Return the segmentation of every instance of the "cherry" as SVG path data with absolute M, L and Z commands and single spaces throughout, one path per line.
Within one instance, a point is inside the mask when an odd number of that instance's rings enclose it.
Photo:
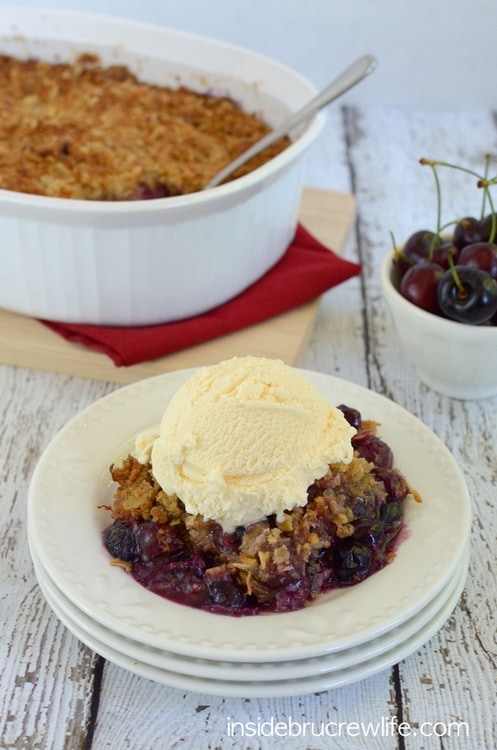
M 487 154 L 483 176 L 462 166 L 422 158 L 419 163 L 431 167 L 435 179 L 437 199 L 437 212 L 435 230 L 422 229 L 411 234 L 403 248 L 394 247 L 392 260 L 400 283 L 399 291 L 410 302 L 428 312 L 469 324 L 497 326 L 497 214 L 490 190 L 491 186 L 497 185 L 497 175 L 489 179 L 490 158 Z M 457 221 L 441 224 L 441 191 L 437 168 L 442 166 L 461 171 L 476 178 L 476 186 L 484 191 L 480 219 L 469 215 Z M 448 227 L 456 225 L 449 240 L 444 233 Z M 491 212 L 486 216 L 487 203 Z
M 435 247 L 431 256 L 431 261 L 436 264 L 440 265 L 442 268 L 446 269 L 450 266 L 449 259 L 450 255 L 455 264 L 459 254 L 459 250 L 452 241 L 443 241 Z
M 438 301 L 441 309 L 447 317 L 459 322 L 476 325 L 483 324 L 490 320 L 497 311 L 497 281 L 486 272 L 480 269 L 459 265 L 445 271 L 438 284 Z
M 453 238 L 454 245 L 461 251 L 465 246 L 475 243 L 484 242 L 489 240 L 492 226 L 492 216 L 490 215 L 482 219 L 477 219 L 473 217 L 466 217 L 460 220 L 457 224 L 454 231 Z
M 473 268 L 478 268 L 487 272 L 495 279 L 497 279 L 497 244 L 485 242 L 475 242 L 475 243 L 467 245 L 462 249 L 459 255 L 458 262 L 461 265 Z
M 413 264 L 421 262 L 431 261 L 435 248 L 441 245 L 442 241 L 439 235 L 429 230 L 418 230 L 408 238 L 402 250 L 402 254 Z
M 400 286 L 400 291 L 403 296 L 412 303 L 428 312 L 439 313 L 440 309 L 438 299 L 438 287 L 439 281 L 444 273 L 444 269 L 438 264 L 425 262 L 417 264 L 408 269 L 402 278 Z

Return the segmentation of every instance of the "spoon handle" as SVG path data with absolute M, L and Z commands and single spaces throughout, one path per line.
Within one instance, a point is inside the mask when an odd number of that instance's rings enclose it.
M 269 146 L 303 122 L 310 119 L 322 108 L 333 101 L 355 85 L 374 70 L 377 62 L 375 57 L 371 55 L 365 55 L 357 60 L 344 71 L 322 91 L 312 99 L 302 108 L 285 120 L 283 124 L 269 133 L 250 147 L 218 173 L 204 186 L 203 190 L 217 186 L 227 178 L 230 174 L 256 155 L 261 151 Z

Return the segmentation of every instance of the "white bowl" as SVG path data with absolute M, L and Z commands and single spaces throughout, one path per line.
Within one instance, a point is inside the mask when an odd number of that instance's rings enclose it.
M 450 397 L 461 399 L 481 399 L 497 395 L 497 327 L 468 325 L 446 319 L 422 310 L 404 298 L 399 291 L 399 276 L 388 255 L 383 262 L 381 270 L 381 282 L 384 300 L 389 309 L 402 346 L 415 367 L 422 381 L 434 390 Z
M 142 201 L 108 203 L 45 197 L 0 190 L 0 307 L 35 317 L 70 322 L 113 325 L 145 325 L 181 319 L 204 312 L 236 296 L 259 278 L 282 257 L 294 234 L 297 224 L 306 152 L 324 125 L 320 114 L 300 132 L 293 135 L 293 145 L 257 170 L 226 185 L 195 194 Z M 244 110 L 260 114 L 273 127 L 316 95 L 315 87 L 295 72 L 271 60 L 238 47 L 165 28 L 98 15 L 67 11 L 11 8 L 0 10 L 0 52 L 21 58 L 33 57 L 51 61 L 72 60 L 82 52 L 98 53 L 104 65 L 121 63 L 147 82 L 225 93 L 241 103 Z

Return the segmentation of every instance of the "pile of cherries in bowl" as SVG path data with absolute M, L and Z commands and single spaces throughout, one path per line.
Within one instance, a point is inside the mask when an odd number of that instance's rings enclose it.
M 497 216 L 493 205 L 490 187 L 497 184 L 497 177 L 489 179 L 464 168 L 444 162 L 421 159 L 419 163 L 431 166 L 436 182 L 438 201 L 438 218 L 436 231 L 418 230 L 411 235 L 402 247 L 394 247 L 392 261 L 400 278 L 399 290 L 402 296 L 418 307 L 434 314 L 462 323 L 474 325 L 497 326 Z M 483 190 L 482 212 L 480 218 L 468 216 L 440 226 L 440 187 L 437 166 L 444 166 L 468 172 L 476 178 L 477 187 Z

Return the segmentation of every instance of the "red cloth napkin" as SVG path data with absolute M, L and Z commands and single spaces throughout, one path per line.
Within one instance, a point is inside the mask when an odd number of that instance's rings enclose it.
M 300 225 L 294 239 L 282 259 L 259 280 L 233 299 L 201 315 L 179 321 L 149 326 L 127 327 L 68 324 L 43 320 L 44 324 L 68 340 L 82 344 L 91 349 L 106 353 L 117 366 L 128 366 L 141 362 L 152 360 L 253 325 L 287 311 L 318 297 L 327 290 L 360 273 L 361 266 L 343 259 L 325 247 Z

